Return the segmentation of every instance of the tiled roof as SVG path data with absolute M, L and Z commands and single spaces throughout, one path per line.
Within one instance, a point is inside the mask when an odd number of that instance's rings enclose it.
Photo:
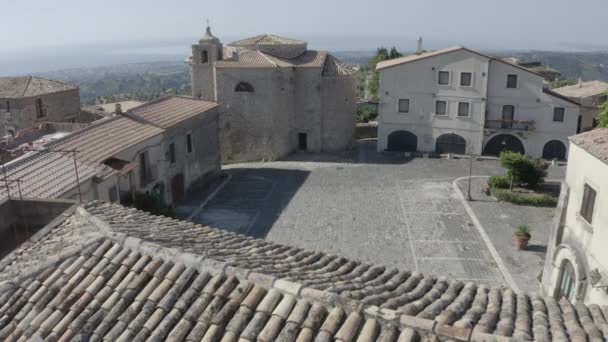
M 548 88 L 544 87 L 543 88 L 543 93 L 547 94 L 549 95 L 571 103 L 579 106 L 581 105 L 580 103 L 572 99 L 554 91 Z
M 113 172 L 110 168 L 102 164 L 104 160 L 123 150 L 163 132 L 163 130 L 152 125 L 142 123 L 123 117 L 118 116 L 98 121 L 79 131 L 70 134 L 46 144 L 43 148 L 48 148 L 52 151 L 60 151 L 78 150 L 76 154 L 78 173 L 77 177 L 72 153 L 40 151 L 32 152 L 6 164 L 7 178 L 11 180 L 20 180 L 19 187 L 15 181 L 9 184 L 11 197 L 18 198 L 20 189 L 22 197 L 39 198 L 57 198 L 76 187 L 78 178 L 82 184 L 95 176 L 104 177 Z M 7 197 L 6 187 L 0 187 L 0 199 Z
M 137 106 L 131 109 L 130 112 L 142 118 L 146 121 L 162 128 L 169 128 L 183 121 L 201 114 L 218 106 L 217 102 L 204 101 L 188 97 L 176 96 L 169 96 Z
M 509 289 L 496 288 L 372 265 L 332 255 L 285 246 L 253 238 L 99 202 L 91 202 L 78 210 L 62 228 L 61 239 L 54 239 L 54 229 L 47 233 L 49 238 L 40 248 L 56 252 L 53 240 L 74 241 L 74 236 L 96 230 L 86 227 L 92 224 L 104 237 L 93 243 L 83 243 L 77 254 L 50 255 L 52 266 L 38 267 L 32 277 L 16 279 L 0 289 L 0 327 L 0 338 L 39 335 L 43 337 L 105 338 L 109 340 L 145 340 L 198 341 L 202 340 L 247 341 L 307 341 L 316 340 L 365 341 L 406 339 L 410 334 L 431 335 L 444 339 L 468 341 L 499 340 L 504 336 L 522 340 L 574 340 L 601 339 L 608 336 L 608 326 L 602 309 L 595 305 L 573 305 L 568 302 L 516 293 Z M 27 266 L 28 254 L 22 250 L 1 273 Z M 70 226 L 74 229 L 71 236 L 64 231 Z M 28 249 L 37 248 L 36 241 Z
M 350 75 L 354 71 L 353 67 L 339 60 L 325 51 L 308 50 L 303 54 L 293 59 L 281 58 L 264 53 L 258 50 L 253 50 L 245 49 L 238 52 L 233 59 L 228 59 L 216 62 L 215 66 L 219 68 L 268 68 L 287 67 L 310 68 L 322 68 L 322 76 L 339 76 Z
M 69 150 L 78 150 L 77 159 L 83 163 L 94 164 L 102 163 L 103 161 L 117 153 L 163 132 L 162 129 L 143 122 L 138 122 L 129 118 L 120 116 L 116 116 L 98 121 L 84 129 L 52 142 L 46 146 L 52 149 Z
M 580 84 L 571 85 L 553 89 L 555 92 L 568 97 L 573 97 L 584 98 L 602 94 L 608 93 L 608 83 L 597 80 L 593 80 L 595 81 L 583 82 Z
M 589 153 L 603 162 L 608 164 L 608 128 L 597 128 L 590 131 L 573 136 L 569 138 L 571 142 L 585 150 Z
M 76 181 L 76 172 L 73 157 L 71 153 L 32 152 L 10 163 L 6 164 L 6 178 L 14 182 L 9 182 L 9 192 L 7 193 L 4 181 L 0 190 L 0 199 L 8 197 L 9 193 L 12 198 L 18 198 L 22 196 L 25 198 L 56 198 L 77 186 Z M 88 164 L 77 161 L 78 175 L 81 182 L 85 182 L 103 171 L 103 167 L 95 167 Z M 19 186 L 15 181 L 19 179 Z
M 236 46 L 261 45 L 295 45 L 306 44 L 305 41 L 288 38 L 270 34 L 263 34 L 253 37 L 247 38 L 230 43 L 229 45 Z
M 376 67 L 377 70 L 385 69 L 386 68 L 411 62 L 453 52 L 462 50 L 487 58 L 492 61 L 497 61 L 525 71 L 534 74 L 538 76 L 543 77 L 543 75 L 539 73 L 529 69 L 516 64 L 511 63 L 503 59 L 493 57 L 474 50 L 469 49 L 461 46 L 453 46 L 446 48 L 442 49 L 418 54 L 414 54 L 402 57 L 384 61 L 379 62 Z
M 0 77 L 0 98 L 19 98 L 42 95 L 57 92 L 75 89 L 77 89 L 77 87 L 60 82 L 43 78 L 30 76 L 26 76 L 22 77 Z

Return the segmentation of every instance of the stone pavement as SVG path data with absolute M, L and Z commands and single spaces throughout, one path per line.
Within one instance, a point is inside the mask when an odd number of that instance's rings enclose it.
M 468 202 L 502 259 L 517 284 L 522 291 L 530 293 L 540 293 L 538 283 L 539 276 L 542 271 L 554 213 L 554 208 L 515 205 L 511 203 L 499 202 L 481 192 L 481 186 L 486 182 L 488 178 L 475 178 L 472 183 L 472 192 L 473 201 Z M 527 224 L 531 230 L 532 236 L 527 250 L 520 251 L 515 248 L 512 239 L 516 227 L 521 224 Z M 465 179 L 458 182 L 459 188 L 465 193 L 469 181 Z M 553 176 L 558 176 L 554 171 Z
M 452 187 L 454 179 L 468 175 L 469 160 L 455 160 L 420 158 L 408 159 L 400 156 L 375 153 L 375 145 L 363 142 L 358 149 L 338 154 L 297 154 L 284 161 L 264 163 L 233 164 L 225 167 L 224 171 L 232 174 L 232 180 L 205 207 L 193 220 L 200 223 L 284 244 L 336 254 L 369 262 L 464 280 L 473 280 L 491 285 L 505 285 L 504 280 L 488 249 Z M 504 172 L 497 161 L 474 161 L 474 175 L 500 175 Z M 550 172 L 558 178 L 563 172 L 558 168 Z

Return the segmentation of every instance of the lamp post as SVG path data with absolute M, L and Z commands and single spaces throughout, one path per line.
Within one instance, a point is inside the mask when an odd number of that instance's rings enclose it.
M 472 172 L 473 160 L 474 156 L 472 147 L 470 147 L 469 150 L 469 175 L 468 186 L 467 197 L 468 201 L 472 201 L 471 190 Z

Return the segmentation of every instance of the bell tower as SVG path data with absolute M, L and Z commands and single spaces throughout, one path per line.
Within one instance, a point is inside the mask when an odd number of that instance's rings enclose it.
M 211 33 L 210 27 L 207 23 L 206 31 L 204 35 L 197 44 L 192 45 L 192 56 L 187 60 L 187 64 L 189 64 L 190 70 L 192 89 L 192 96 L 199 99 L 212 101 L 216 100 L 215 88 L 214 65 L 216 61 L 222 60 L 222 52 L 223 48 L 222 44 L 218 38 Z

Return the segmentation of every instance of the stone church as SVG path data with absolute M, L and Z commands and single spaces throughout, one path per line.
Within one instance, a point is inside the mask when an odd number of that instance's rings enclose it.
M 192 54 L 186 61 L 190 67 L 193 97 L 221 103 L 220 120 L 220 138 L 223 161 L 227 163 L 276 159 L 298 150 L 314 152 L 346 149 L 352 142 L 356 117 L 356 98 L 353 68 L 324 51 L 307 50 L 307 42 L 266 34 L 241 40 L 225 45 L 207 27 L 205 35 L 192 48 Z

